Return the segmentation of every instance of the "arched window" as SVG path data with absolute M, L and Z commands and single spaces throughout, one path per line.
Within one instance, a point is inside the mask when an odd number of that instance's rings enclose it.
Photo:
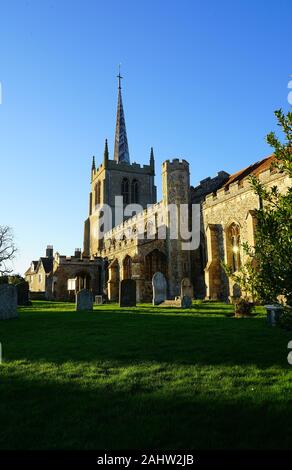
M 128 178 L 123 178 L 121 186 L 121 194 L 123 198 L 123 202 L 124 204 L 128 204 L 129 202 L 129 182 Z
M 139 185 L 138 180 L 134 179 L 132 182 L 131 187 L 131 193 L 132 203 L 139 203 Z
M 145 260 L 145 279 L 147 280 L 151 280 L 156 271 L 162 272 L 165 276 L 167 271 L 166 261 L 166 257 L 163 253 L 156 249 L 146 255 Z
M 239 226 L 235 223 L 233 223 L 229 228 L 228 234 L 229 238 L 229 243 L 231 250 L 231 264 L 233 272 L 235 272 L 239 270 L 241 265 L 240 252 L 240 230 Z
M 101 183 L 102 182 L 98 181 L 95 186 L 95 206 L 99 205 L 101 201 Z
M 123 265 L 123 279 L 131 279 L 132 275 L 132 261 L 131 257 L 127 255 L 124 260 Z

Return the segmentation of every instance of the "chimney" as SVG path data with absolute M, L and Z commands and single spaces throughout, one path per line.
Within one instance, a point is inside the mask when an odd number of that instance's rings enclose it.
M 53 246 L 51 245 L 47 245 L 46 252 L 46 257 L 49 258 L 53 258 Z
M 81 257 L 81 248 L 75 248 L 74 257 L 75 255 L 75 257 L 80 259 Z

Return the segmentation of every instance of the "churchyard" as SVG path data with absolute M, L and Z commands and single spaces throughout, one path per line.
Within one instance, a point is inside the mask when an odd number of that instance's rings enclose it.
M 287 361 L 287 346 L 292 334 L 277 327 L 268 326 L 263 308 L 257 307 L 257 315 L 250 318 L 227 317 L 233 306 L 214 302 L 194 302 L 191 308 L 174 308 L 139 304 L 135 307 L 120 308 L 118 304 L 94 305 L 92 311 L 76 311 L 75 303 L 46 302 L 34 301 L 31 306 L 18 307 L 18 318 L 0 322 L 0 341 L 2 345 L 2 362 L 0 366 L 0 417 L 1 427 L 0 448 L 5 449 L 197 449 L 286 449 L 291 445 L 292 406 L 292 368 Z

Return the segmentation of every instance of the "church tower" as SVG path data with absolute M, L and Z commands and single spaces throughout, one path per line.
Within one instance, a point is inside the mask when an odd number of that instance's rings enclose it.
M 121 215 L 125 207 L 130 204 L 138 204 L 141 206 L 140 210 L 147 208 L 147 205 L 156 203 L 157 198 L 156 191 L 156 187 L 154 183 L 155 169 L 154 153 L 151 147 L 149 163 L 143 166 L 134 162 L 130 163 L 130 158 L 122 97 L 121 78 L 120 71 L 118 75 L 118 98 L 116 120 L 114 148 L 114 158 L 110 159 L 107 139 L 105 142 L 104 153 L 99 166 L 96 159 L 93 156 L 91 171 L 91 190 L 89 198 L 89 218 L 85 221 L 84 234 L 84 255 L 91 256 L 95 256 L 102 248 L 103 239 L 100 230 L 100 220 L 109 206 L 111 210 L 112 217 L 111 222 L 112 228 L 125 220 L 125 217 Z

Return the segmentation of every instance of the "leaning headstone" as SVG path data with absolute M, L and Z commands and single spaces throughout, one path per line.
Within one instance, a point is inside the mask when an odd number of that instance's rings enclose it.
M 0 287 L 0 320 L 4 320 L 9 319 L 16 318 L 18 317 L 17 310 L 17 290 L 15 286 L 11 284 L 2 284 Z
M 192 298 L 186 295 L 184 295 L 181 299 L 181 307 L 184 308 L 191 308 L 192 304 Z
M 76 296 L 76 311 L 89 311 L 93 310 L 93 297 L 92 293 L 88 290 L 87 289 L 83 289 L 77 293 Z
M 120 285 L 119 298 L 119 303 L 120 307 L 131 307 L 136 306 L 136 284 L 135 280 L 131 279 L 126 279 L 121 281 Z
M 158 305 L 166 300 L 167 296 L 167 283 L 164 275 L 160 272 L 156 272 L 153 276 L 152 280 L 153 292 L 153 305 Z
M 189 278 L 183 278 L 181 282 L 181 298 L 182 300 L 184 296 L 186 296 L 192 299 L 193 297 L 193 286 Z

